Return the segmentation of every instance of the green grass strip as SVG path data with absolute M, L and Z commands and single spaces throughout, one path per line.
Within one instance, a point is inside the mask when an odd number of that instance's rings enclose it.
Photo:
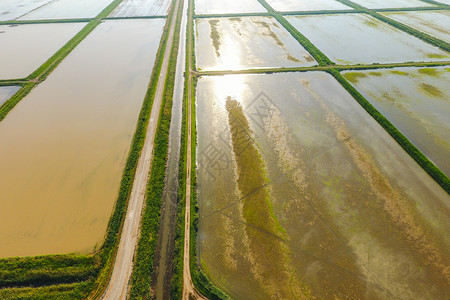
M 161 205 L 163 200 L 163 193 L 165 184 L 166 168 L 166 163 L 168 154 L 169 134 L 171 119 L 174 85 L 176 72 L 182 9 L 182 5 L 180 5 L 178 11 L 174 11 L 171 17 L 171 22 L 176 21 L 174 38 L 170 55 L 167 75 L 165 79 L 165 87 L 163 97 L 163 102 L 161 108 L 154 145 L 154 153 L 149 181 L 147 187 L 146 202 L 141 222 L 141 229 L 131 281 L 130 299 L 134 299 L 151 298 L 150 292 L 151 280 L 154 269 L 154 259 L 157 245 L 160 222 Z
M 71 284 L 64 284 L 52 286 L 36 288 L 14 288 L 0 289 L 0 299 L 15 300 L 48 300 L 85 299 L 92 287 L 92 282 L 79 282 Z
M 450 195 L 450 179 L 438 168 L 419 150 L 387 119 L 368 101 L 335 69 L 331 69 L 326 72 L 331 74 L 359 103 L 400 145 L 435 181 Z
M 317 61 L 320 66 L 333 65 L 335 64 L 308 39 L 302 34 L 284 18 L 283 14 L 276 11 L 264 0 L 258 0 L 263 7 L 267 9 L 270 14 L 295 38 L 313 57 Z
M 63 283 L 67 283 L 85 281 L 93 278 L 98 274 L 99 263 L 95 256 L 83 256 L 71 254 L 65 255 L 56 255 L 16 258 L 8 258 L 0 259 L 0 288 L 23 287 L 37 287 Z

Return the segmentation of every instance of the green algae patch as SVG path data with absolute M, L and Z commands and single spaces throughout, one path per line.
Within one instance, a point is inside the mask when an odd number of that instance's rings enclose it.
M 297 292 L 283 288 L 290 285 L 292 278 L 286 271 L 288 256 L 288 251 L 283 241 L 286 237 L 286 233 L 279 223 L 274 213 L 271 201 L 270 190 L 267 186 L 269 182 L 265 165 L 256 145 L 253 140 L 249 123 L 239 102 L 228 97 L 225 105 L 228 112 L 228 121 L 230 126 L 232 145 L 237 165 L 237 181 L 242 201 L 242 212 L 246 225 L 246 231 L 249 238 L 249 246 L 251 254 L 255 262 L 254 271 L 258 276 L 266 281 L 266 289 L 272 291 L 271 294 L 283 295 L 283 298 L 288 298 Z
M 444 93 L 438 88 L 433 85 L 425 83 L 421 83 L 420 86 L 421 89 L 427 93 L 435 97 L 444 97 Z
M 418 73 L 430 76 L 436 77 L 441 74 L 443 72 L 435 68 L 424 68 L 422 69 L 418 69 Z
M 409 73 L 407 72 L 402 71 L 398 70 L 391 70 L 390 73 L 395 75 L 408 76 L 409 76 Z
M 369 75 L 374 76 L 375 76 L 379 77 L 383 75 L 381 72 L 369 72 Z
M 209 21 L 210 27 L 210 36 L 212 40 L 213 46 L 214 46 L 217 57 L 221 57 L 220 56 L 221 37 L 218 28 L 218 24 L 219 20 L 211 20 Z
M 359 72 L 349 72 L 344 74 L 344 77 L 351 82 L 356 84 L 357 83 L 358 83 L 360 78 L 364 78 L 367 77 L 367 74 Z

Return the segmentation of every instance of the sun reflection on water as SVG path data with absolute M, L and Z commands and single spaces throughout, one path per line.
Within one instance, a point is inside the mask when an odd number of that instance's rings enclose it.
M 214 80 L 214 93 L 217 98 L 216 100 L 219 102 L 222 107 L 225 107 L 226 98 L 230 97 L 240 102 L 242 102 L 244 95 L 245 91 L 248 87 L 244 77 L 239 75 L 225 75 Z

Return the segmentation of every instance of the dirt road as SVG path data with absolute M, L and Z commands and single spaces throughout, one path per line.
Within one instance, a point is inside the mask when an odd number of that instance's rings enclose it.
M 112 275 L 108 286 L 101 299 L 110 300 L 126 299 L 128 288 L 128 283 L 131 275 L 133 264 L 133 258 L 138 238 L 142 208 L 145 200 L 146 188 L 149 177 L 149 173 L 151 166 L 151 162 L 153 155 L 153 148 L 165 85 L 165 79 L 167 74 L 175 27 L 175 19 L 171 25 L 169 31 L 167 45 L 164 54 L 162 66 L 158 82 L 149 122 L 145 141 L 143 149 L 137 165 L 136 173 L 131 194 L 129 201 L 126 218 L 124 224 Z M 180 0 L 174 0 L 174 11 L 178 10 Z
M 187 56 L 188 64 L 188 91 L 187 89 L 188 97 L 188 124 L 187 147 L 186 171 L 187 173 L 186 182 L 185 215 L 184 246 L 183 271 L 183 293 L 182 298 L 183 300 L 196 299 L 207 299 L 196 290 L 191 277 L 190 270 L 190 230 L 191 218 L 190 220 L 191 212 L 191 186 L 192 146 L 192 119 L 191 115 L 192 99 L 191 93 L 192 87 L 193 73 L 191 56 L 193 49 L 192 41 L 191 37 L 193 25 L 193 9 L 192 0 L 184 0 L 186 1 L 185 5 L 190 4 L 188 14 L 187 28 L 186 30 L 188 38 Z

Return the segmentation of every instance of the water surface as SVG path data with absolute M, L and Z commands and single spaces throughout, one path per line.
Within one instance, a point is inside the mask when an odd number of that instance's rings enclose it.
M 169 0 L 123 0 L 118 6 L 110 15 L 112 17 L 133 17 L 152 16 L 167 15 L 168 11 L 171 1 Z
M 407 12 L 394 12 L 382 13 L 382 14 L 399 22 L 407 25 L 438 38 L 450 43 L 450 11 L 409 11 Z
M 304 0 L 266 0 L 275 10 L 282 12 L 287 11 L 303 11 L 326 10 L 338 10 L 353 9 L 337 1 L 333 0 L 316 0 L 312 1 Z
M 62 19 L 85 18 L 92 18 L 96 16 L 114 0 L 55 0 L 50 3 L 19 18 L 21 20 L 31 20 L 54 19 Z
M 230 0 L 224 1 L 212 0 L 195 0 L 195 14 L 219 14 L 242 13 L 267 12 L 267 10 L 256 0 L 248 0 L 244 1 L 238 0 Z
M 13 96 L 20 88 L 20 86 L 0 86 L 0 106 L 3 104 Z
M 203 269 L 213 282 L 236 299 L 296 299 L 305 297 L 323 299 L 444 299 L 448 286 L 448 271 L 450 239 L 447 234 L 449 229 L 450 198 L 344 89 L 332 76 L 321 72 L 263 75 L 233 75 L 200 78 L 197 87 L 197 163 L 199 212 L 198 255 Z M 254 172 L 258 172 L 261 187 L 255 186 Z M 259 222 L 263 215 L 267 222 Z
M 53 0 L 2 0 L 0 3 L 0 21 L 4 21 L 13 20 L 22 16 L 27 13 L 40 7 L 52 1 Z
M 450 59 L 450 54 L 441 50 L 387 24 L 364 14 L 338 14 L 336 15 L 292 16 L 286 17 L 292 25 L 309 39 L 313 44 L 333 61 L 339 64 L 393 63 L 408 62 L 435 61 L 445 61 Z
M 0 26 L 0 79 L 13 79 L 24 78 L 29 75 L 44 63 L 79 31 L 87 24 L 85 23 L 63 23 L 59 24 L 42 24 L 20 25 L 15 26 L 7 25 Z
M 450 68 L 441 68 L 409 68 L 387 69 L 374 71 L 350 72 L 345 72 L 344 76 L 387 118 L 423 153 L 450 177 L 450 92 L 449 88 L 450 76 Z
M 317 64 L 309 53 L 272 17 L 243 17 L 241 18 L 224 18 L 196 19 L 196 54 L 198 68 L 204 70 L 226 70 L 245 69 L 267 67 L 282 67 L 311 66 Z
M 0 216 L 0 257 L 76 252 L 90 252 L 102 244 L 106 229 L 118 192 L 120 181 L 144 96 L 146 92 L 165 19 L 147 20 L 107 21 L 98 26 L 58 67 L 49 77 L 18 104 L 0 124 L 0 189 L 2 193 Z
M 356 3 L 364 7 L 372 9 L 385 8 L 399 8 L 418 7 L 431 6 L 431 5 L 425 2 L 417 0 L 352 0 L 352 2 Z

